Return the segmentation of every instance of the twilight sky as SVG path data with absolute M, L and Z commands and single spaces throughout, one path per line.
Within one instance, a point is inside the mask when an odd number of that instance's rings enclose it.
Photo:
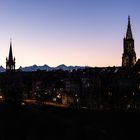
M 0 65 L 5 66 L 5 59 L 8 54 L 10 43 L 10 38 L 12 38 L 13 49 L 13 53 L 16 58 L 16 69 L 20 66 L 27 66 L 35 64 L 40 65 L 48 64 L 50 66 L 56 66 L 60 64 L 72 65 L 91 66 L 117 66 L 121 65 L 121 61 L 123 45 L 123 38 L 126 34 L 127 22 L 127 18 L 129 14 L 131 17 L 131 21 L 133 36 L 135 40 L 135 47 L 137 58 L 140 58 L 140 7 L 140 0 L 0 0 Z

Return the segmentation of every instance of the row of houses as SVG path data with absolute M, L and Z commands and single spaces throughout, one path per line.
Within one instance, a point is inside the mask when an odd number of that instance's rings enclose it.
M 140 110 L 140 61 L 137 61 L 136 66 L 127 68 L 123 67 L 119 67 L 91 68 L 80 69 L 71 71 L 65 71 L 61 70 L 49 71 L 24 72 L 0 73 L 0 94 L 7 98 L 22 99 L 33 99 L 43 101 L 53 102 L 57 102 L 63 104 L 68 104 L 72 107 L 77 108 L 85 108 L 96 110 Z

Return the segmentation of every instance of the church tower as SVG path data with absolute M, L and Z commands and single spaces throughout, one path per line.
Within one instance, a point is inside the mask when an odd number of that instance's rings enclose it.
M 8 59 L 6 56 L 6 71 L 9 72 L 15 71 L 15 56 L 13 59 L 12 47 L 12 43 L 10 39 L 10 46 Z
M 136 61 L 136 55 L 134 45 L 134 41 L 131 29 L 130 16 L 128 16 L 128 23 L 127 28 L 126 37 L 124 37 L 123 42 L 123 50 L 122 63 L 122 67 L 131 67 L 135 65 Z

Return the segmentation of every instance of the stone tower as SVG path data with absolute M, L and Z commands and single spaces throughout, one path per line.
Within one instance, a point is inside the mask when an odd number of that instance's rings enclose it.
M 15 56 L 13 59 L 12 47 L 12 43 L 10 39 L 10 44 L 9 55 L 7 59 L 6 57 L 6 71 L 8 72 L 15 71 Z
M 136 55 L 134 45 L 134 41 L 131 29 L 130 16 L 128 16 L 128 23 L 127 28 L 126 37 L 124 37 L 123 42 L 123 50 L 122 63 L 122 67 L 131 67 L 135 65 L 136 61 Z

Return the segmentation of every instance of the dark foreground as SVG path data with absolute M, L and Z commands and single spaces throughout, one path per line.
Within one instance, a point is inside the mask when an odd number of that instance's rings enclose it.
M 95 112 L 84 110 L 76 110 L 60 108 L 50 107 L 33 106 L 27 105 L 23 106 L 19 106 L 15 104 L 7 103 L 0 103 L 0 140 L 37 140 L 58 139 L 62 140 L 63 139 L 67 140 L 78 139 L 86 140 L 91 139 L 98 140 L 102 140 L 106 139 L 111 140 L 125 139 L 132 138 L 130 139 L 140 138 L 140 113 L 134 113 L 136 112 L 131 113 L 111 112 Z

